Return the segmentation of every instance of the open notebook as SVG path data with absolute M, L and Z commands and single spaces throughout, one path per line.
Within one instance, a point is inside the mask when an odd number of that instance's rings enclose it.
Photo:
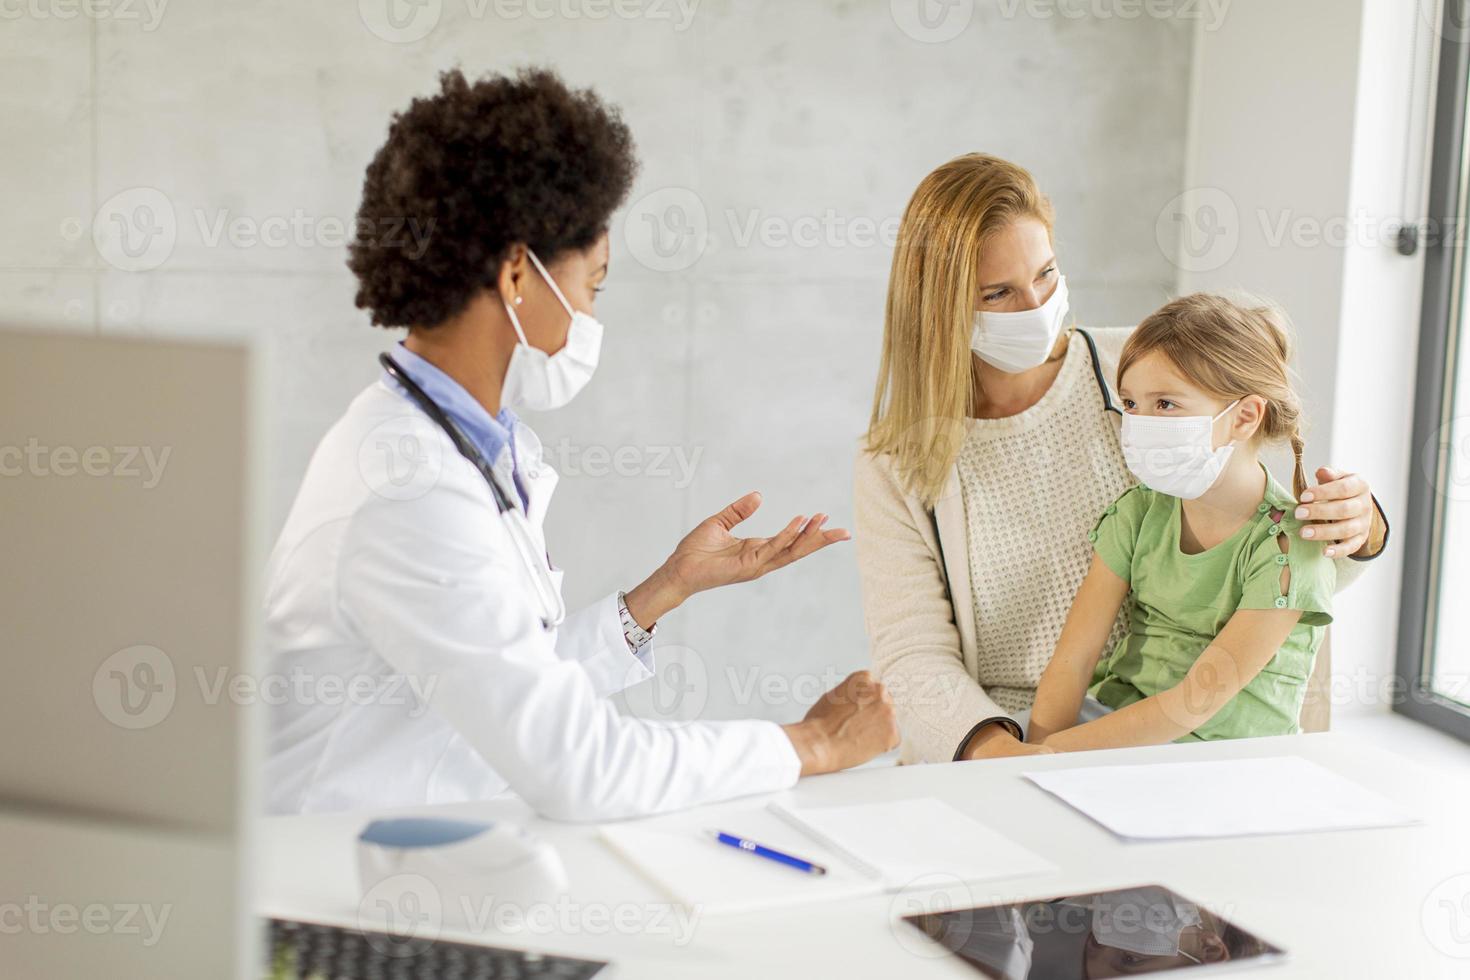
M 968 882 L 1050 872 L 1055 865 L 937 799 L 924 798 L 881 803 L 801 809 L 774 803 L 766 807 L 718 808 L 602 828 L 602 838 L 673 899 L 707 913 L 736 912 L 806 902 L 849 898 L 917 885 L 935 887 L 935 879 Z M 811 875 L 717 844 L 708 832 L 718 829 L 742 836 L 826 866 L 827 875 Z

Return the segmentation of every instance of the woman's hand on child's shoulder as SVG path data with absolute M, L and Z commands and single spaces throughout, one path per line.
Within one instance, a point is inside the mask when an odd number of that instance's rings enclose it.
M 1324 543 L 1327 557 L 1337 558 L 1359 554 L 1367 545 L 1368 556 L 1376 555 L 1383 547 L 1384 530 L 1367 481 L 1359 475 L 1323 467 L 1315 471 L 1319 484 L 1308 488 L 1296 513 L 1307 524 L 1298 530 L 1303 538 Z

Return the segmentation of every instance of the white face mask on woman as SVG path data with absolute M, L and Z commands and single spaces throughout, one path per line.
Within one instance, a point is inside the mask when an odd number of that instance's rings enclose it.
M 970 347 L 982 360 L 1005 372 L 1018 373 L 1038 366 L 1046 361 L 1054 346 L 1069 308 L 1065 276 L 1060 276 L 1051 295 L 1039 308 L 1013 312 L 976 311 Z
M 1205 416 L 1172 417 L 1123 414 L 1121 440 L 1125 462 L 1132 473 L 1148 488 L 1182 499 L 1196 499 L 1214 485 L 1234 452 L 1234 440 L 1217 449 L 1213 447 L 1213 424 L 1240 403 L 1238 398 L 1213 418 Z
M 568 404 L 591 378 L 597 366 L 604 329 L 601 323 L 589 315 L 573 309 L 536 255 L 528 249 L 528 256 L 571 318 L 571 325 L 565 346 L 553 356 L 530 345 L 513 308 L 502 300 L 518 338 L 507 369 L 501 395 L 502 404 L 534 411 L 554 410 Z

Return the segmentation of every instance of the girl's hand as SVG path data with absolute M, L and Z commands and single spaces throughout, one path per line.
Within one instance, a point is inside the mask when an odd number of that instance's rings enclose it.
M 1295 514 L 1297 518 L 1312 522 L 1300 530 L 1303 539 L 1324 542 L 1326 556 L 1335 558 L 1347 556 L 1370 557 L 1381 551 L 1384 532 L 1382 521 L 1366 481 L 1359 475 L 1322 467 L 1315 474 L 1319 483 L 1304 492 Z

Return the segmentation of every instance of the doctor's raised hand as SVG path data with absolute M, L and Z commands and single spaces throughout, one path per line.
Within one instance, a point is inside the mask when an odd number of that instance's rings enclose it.
M 595 302 L 609 275 L 609 222 L 631 186 L 636 165 L 629 129 L 592 91 L 572 91 L 547 70 L 470 81 L 457 71 L 442 75 L 441 90 L 394 116 L 385 142 L 367 168 L 348 264 L 358 282 L 356 302 L 377 326 L 408 331 L 380 357 L 384 372 L 354 399 L 314 452 L 267 571 L 266 636 L 274 670 L 337 678 L 351 691 L 365 678 L 408 680 L 413 703 L 284 702 L 273 706 L 266 784 L 274 813 L 476 801 L 512 791 L 547 817 L 574 820 L 618 819 L 782 789 L 804 776 L 858 765 L 899 742 L 893 702 L 877 680 L 859 671 L 822 696 L 801 721 L 691 721 L 673 725 L 624 715 L 609 696 L 654 675 L 656 622 L 696 592 L 760 577 L 849 536 L 824 527 L 826 516 L 797 517 L 771 537 L 739 537 L 734 532 L 760 505 L 751 492 L 694 528 L 647 581 L 568 613 L 543 529 L 558 478 L 519 411 L 552 412 L 569 403 L 594 376 L 605 335 Z M 404 486 L 403 473 L 430 478 Z

